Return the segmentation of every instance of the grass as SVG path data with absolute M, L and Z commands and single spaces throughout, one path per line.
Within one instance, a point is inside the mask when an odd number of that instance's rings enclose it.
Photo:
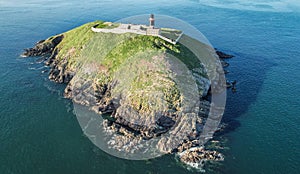
M 77 58 L 81 55 L 81 52 L 87 43 L 92 39 L 95 34 L 91 29 L 92 25 L 93 26 L 100 22 L 98 21 L 94 21 L 96 22 L 91 22 L 78 27 L 63 33 L 64 39 L 57 45 L 56 49 L 60 50 L 59 51 L 57 57 L 58 60 L 64 60 L 68 62 L 68 68 L 74 70 L 77 65 L 78 62 L 76 62 Z M 51 37 L 47 40 L 51 40 L 55 37 Z
M 71 48 L 75 48 L 76 50 L 75 56 L 79 56 L 78 55 L 81 49 L 82 51 L 83 46 L 89 42 L 90 40 L 95 34 L 92 30 L 91 32 L 91 27 L 95 25 L 97 22 L 98 21 L 94 22 L 88 23 L 76 28 L 66 32 L 62 35 L 64 35 L 64 39 L 62 41 L 58 46 L 59 50 L 59 57 L 64 57 L 70 49 Z
M 109 53 L 108 54 L 105 59 L 102 63 L 104 65 L 112 72 L 116 71 L 121 64 L 128 58 L 135 54 L 136 53 L 141 51 L 145 51 L 147 49 L 152 49 L 157 50 L 161 48 L 159 48 L 154 46 L 154 39 L 158 39 L 151 36 L 144 36 L 140 35 L 133 38 L 130 38 L 117 46 Z
M 63 33 L 64 37 L 64 39 L 58 44 L 59 45 L 55 48 L 59 50 L 57 57 L 57 59 L 62 60 L 64 59 L 68 61 L 68 65 L 69 69 L 71 69 L 75 70 L 79 63 L 81 58 L 82 52 L 84 49 L 91 41 L 97 34 L 92 31 L 91 32 L 91 27 L 98 25 L 99 27 L 99 24 L 103 26 L 112 27 L 116 27 L 120 24 L 113 24 L 112 26 L 108 26 L 102 21 L 95 21 L 93 22 L 87 23 L 83 25 Z M 45 41 L 51 41 L 56 36 L 53 36 L 49 38 Z
M 189 70 L 192 70 L 198 68 L 202 68 L 201 63 L 201 62 L 196 55 L 185 46 L 179 43 L 178 44 L 179 52 L 175 52 L 171 50 L 167 50 L 167 53 L 171 54 L 178 58 L 181 61 L 187 66 Z
M 177 40 L 180 35 L 181 33 L 182 35 L 182 31 L 178 30 L 170 29 L 166 28 L 162 28 L 161 31 L 161 35 L 165 37 L 175 41 L 176 40 Z
M 125 37 L 115 34 L 107 34 L 95 33 L 91 31 L 91 27 L 96 25 L 101 26 L 108 26 L 102 21 L 96 21 L 88 23 L 64 33 L 63 32 L 64 38 L 62 41 L 57 47 L 59 50 L 58 59 L 69 59 L 69 65 L 75 66 L 78 57 L 81 55 L 83 48 L 87 47 L 87 54 L 83 53 L 86 58 L 91 61 L 98 59 L 99 60 L 95 62 L 103 61 L 100 63 L 104 65 L 112 71 L 115 71 L 122 62 L 129 57 L 137 52 L 146 50 L 147 49 L 151 49 L 164 51 L 175 56 L 185 63 L 190 70 L 201 67 L 201 63 L 197 56 L 186 47 L 181 44 L 173 45 L 157 37 L 151 36 L 144 36 L 140 35 L 133 37 L 133 35 L 128 35 Z M 117 45 L 112 48 L 107 48 L 107 50 L 112 49 L 110 52 L 106 53 L 103 50 L 104 47 L 109 46 L 111 47 L 111 45 Z M 165 29 L 163 31 L 180 32 L 176 30 L 169 30 Z M 105 55 L 105 59 L 100 59 L 101 55 Z M 120 25 L 113 22 L 113 26 Z M 55 37 L 51 37 L 50 36 L 49 41 Z M 90 42 L 94 42 L 91 45 Z M 101 52 L 97 51 L 101 49 Z M 98 39 L 93 39 L 96 37 Z M 99 56 L 92 56 L 97 55 Z
M 180 102 L 181 104 L 180 92 L 176 84 L 172 79 L 167 77 L 166 74 L 162 74 L 158 75 L 162 78 L 157 78 L 158 73 L 154 72 L 144 72 L 134 78 L 134 79 L 130 85 L 131 85 L 129 98 L 130 102 L 135 110 L 140 112 L 145 113 L 153 111 L 162 111 L 175 110 L 173 111 L 179 110 Z
M 108 67 L 111 71 L 115 71 L 118 67 L 123 62 L 129 57 L 134 54 L 138 52 L 147 50 L 148 49 L 156 50 L 165 51 L 165 52 L 173 55 L 183 62 L 190 70 L 192 70 L 196 68 L 204 68 L 201 66 L 201 62 L 195 54 L 182 44 L 174 45 L 167 42 L 157 37 L 153 36 L 147 36 L 139 35 L 139 36 L 132 38 L 129 39 L 125 41 L 116 47 L 109 53 L 108 54 L 105 59 L 102 63 L 103 64 Z
M 141 65 L 129 66 L 131 62 L 139 62 L 142 57 L 151 63 L 151 59 L 153 55 L 158 54 L 163 55 L 167 53 L 172 55 L 184 63 L 189 70 L 197 73 L 204 77 L 208 76 L 200 71 L 195 71 L 195 69 L 203 69 L 200 59 L 187 47 L 179 43 L 175 45 L 163 40 L 158 37 L 132 34 L 95 33 L 91 31 L 91 27 L 95 26 L 99 28 L 116 27 L 120 24 L 113 23 L 110 26 L 102 21 L 95 21 L 83 25 L 64 33 L 64 38 L 57 48 L 59 52 L 56 58 L 60 61 L 68 61 L 67 69 L 76 70 L 77 75 L 92 80 L 97 84 L 101 86 L 106 85 L 117 79 L 123 80 L 126 87 L 131 94 L 129 99 L 133 107 L 137 110 L 141 110 L 144 112 L 150 112 L 154 107 L 151 102 L 155 104 L 164 102 L 161 106 L 165 106 L 164 109 L 178 110 L 180 107 L 182 93 L 178 90 L 178 84 L 169 77 L 163 66 L 160 67 L 153 72 L 150 72 L 145 69 L 141 69 Z M 84 71 L 80 72 L 83 66 L 92 67 L 96 68 L 92 75 L 85 74 Z M 163 32 L 175 35 L 181 34 L 181 31 L 173 30 L 164 30 Z M 154 52 L 154 54 L 145 54 L 141 56 L 134 56 L 140 53 L 147 53 L 149 50 Z M 160 90 L 160 98 L 153 95 Z M 106 72 L 100 71 L 100 67 L 106 70 Z M 48 38 L 49 42 L 56 36 Z
M 149 112 L 155 110 L 159 110 L 158 108 L 154 108 L 159 102 L 166 101 L 159 106 L 166 106 L 164 110 L 170 109 L 174 110 L 178 109 L 180 93 L 176 86 L 175 82 L 167 77 L 166 73 L 157 74 L 157 72 L 149 73 L 147 70 L 142 68 L 143 65 L 138 65 L 132 66 L 141 70 L 130 69 L 128 65 L 130 63 L 129 59 L 134 62 L 139 62 L 141 58 L 145 58 L 149 62 L 152 56 L 158 54 L 162 54 L 168 50 L 173 54 L 180 54 L 180 49 L 176 46 L 165 41 L 157 37 L 151 36 L 135 35 L 133 34 L 114 46 L 107 54 L 107 48 L 102 58 L 98 59 L 98 63 L 104 66 L 108 69 L 109 74 L 97 74 L 97 84 L 102 85 L 108 83 L 108 79 L 112 80 L 115 78 L 119 79 L 123 77 L 119 76 L 115 77 L 113 73 L 122 71 L 122 74 L 128 74 L 132 71 L 137 71 L 132 75 L 134 76 L 130 83 L 124 83 L 123 86 L 127 85 L 131 94 L 129 98 L 130 102 L 134 109 L 141 112 Z M 137 53 L 146 53 L 148 49 L 154 51 L 153 55 L 148 54 L 136 57 Z M 154 97 L 154 95 L 157 91 L 161 91 L 161 97 Z M 95 54 L 96 48 L 88 52 Z M 103 42 L 105 41 L 97 38 L 96 42 Z M 123 76 L 126 78 L 126 81 L 130 81 L 130 77 Z M 115 35 L 117 39 L 121 35 Z M 158 79 L 157 77 L 162 77 L 162 79 Z M 149 104 L 151 103 L 156 103 L 153 105 Z M 185 52 L 181 53 L 185 55 Z M 153 75 L 156 73 L 156 77 Z
M 95 28 L 110 29 L 116 28 L 121 24 L 119 23 L 115 23 L 107 22 L 99 21 L 99 23 L 94 26 Z

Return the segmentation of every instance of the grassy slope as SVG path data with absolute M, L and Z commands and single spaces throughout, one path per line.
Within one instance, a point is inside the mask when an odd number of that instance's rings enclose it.
M 68 63 L 68 68 L 74 70 L 74 67 L 77 62 L 76 61 L 79 56 L 80 56 L 83 49 L 90 41 L 95 35 L 97 33 L 95 33 L 91 31 L 91 27 L 97 24 L 102 23 L 104 23 L 101 21 L 96 21 L 88 23 L 85 24 L 68 31 L 64 33 L 62 33 L 64 36 L 63 40 L 57 45 L 56 49 L 59 49 L 56 59 L 59 60 L 67 59 Z M 45 41 L 50 41 L 56 36 L 53 36 L 49 38 Z
M 195 54 L 182 44 L 173 45 L 157 37 L 128 34 L 95 33 L 91 31 L 91 27 L 97 24 L 103 24 L 103 21 L 96 21 L 94 22 L 88 23 L 64 33 L 64 40 L 56 47 L 59 51 L 57 58 L 59 61 L 66 60 L 68 61 L 68 68 L 78 72 L 79 68 L 84 64 L 100 66 L 107 70 L 106 73 L 98 72 L 97 71 L 95 76 L 91 76 L 97 84 L 101 86 L 110 82 L 114 78 L 118 78 L 114 74 L 121 69 L 126 73 L 132 70 L 127 68 L 127 65 L 123 65 L 126 61 L 139 52 L 144 52 L 148 50 L 153 50 L 159 53 L 167 53 L 175 56 L 186 65 L 188 69 L 192 71 L 198 68 L 203 68 L 199 59 Z M 152 79 L 151 74 L 150 76 L 134 77 L 129 85 L 132 93 L 130 100 L 136 109 L 142 108 L 148 110 L 150 109 L 147 101 L 142 98 L 144 97 L 134 91 L 140 91 L 145 89 L 154 86 L 156 79 Z M 164 95 L 164 100 L 167 101 L 169 109 L 173 109 L 178 106 L 180 93 L 176 86 L 175 82 L 164 77 L 165 79 L 161 81 L 156 90 L 161 90 Z M 159 74 L 160 77 L 166 74 Z M 202 76 L 206 76 L 205 74 L 201 74 Z M 47 39 L 51 40 L 52 38 Z
M 150 48 L 151 49 L 166 51 L 166 52 L 175 56 L 188 66 L 187 67 L 191 70 L 197 68 L 202 68 L 200 65 L 200 61 L 195 54 L 182 44 L 175 46 L 171 44 L 156 37 L 150 36 L 135 36 L 128 34 L 124 37 L 117 34 L 107 34 L 106 33 L 107 37 L 103 36 L 104 34 L 91 32 L 91 27 L 97 24 L 103 25 L 104 21 L 95 21 L 83 25 L 63 33 L 64 38 L 60 44 L 56 47 L 59 51 L 57 58 L 60 60 L 67 58 L 69 61 L 69 65 L 75 63 L 74 60 L 79 61 L 75 58 L 82 57 L 82 51 L 85 50 L 85 57 L 88 53 L 90 55 L 84 59 L 95 60 L 100 58 L 99 50 L 101 50 L 103 56 L 103 47 L 112 43 L 115 48 L 106 48 L 108 49 L 112 49 L 110 53 L 106 53 L 106 58 L 102 64 L 107 65 L 111 70 L 115 70 L 120 63 L 124 61 L 127 57 L 139 51 L 143 51 Z M 52 40 L 55 37 L 51 37 L 46 40 Z M 98 55 L 98 57 L 92 56 L 94 55 Z M 122 43 L 118 45 L 118 43 Z M 116 41 L 113 43 L 111 42 Z

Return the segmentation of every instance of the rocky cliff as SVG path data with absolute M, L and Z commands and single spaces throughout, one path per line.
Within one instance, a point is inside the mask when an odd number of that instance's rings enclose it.
M 194 50 L 187 47 L 187 45 L 195 45 L 194 40 L 186 35 L 182 37 L 182 41 L 175 45 L 167 42 L 157 37 L 132 34 L 95 33 L 91 31 L 91 27 L 103 21 L 95 21 L 39 42 L 32 48 L 24 50 L 23 56 L 37 56 L 49 54 L 45 63 L 50 67 L 49 79 L 59 83 L 66 83 L 65 96 L 71 99 L 76 103 L 87 106 L 99 114 L 109 114 L 109 118 L 103 122 L 106 131 L 115 132 L 115 141 L 111 145 L 119 150 L 130 151 L 130 147 L 126 146 L 127 150 L 122 148 L 129 142 L 137 142 L 131 146 L 134 146 L 140 141 L 149 140 L 156 137 L 161 137 L 157 146 L 159 150 L 167 153 L 182 152 L 199 145 L 198 139 L 210 107 L 209 101 L 205 100 L 211 86 L 212 78 L 216 84 L 225 80 L 219 75 L 208 70 L 206 57 L 201 49 L 208 49 L 206 45 L 197 41 L 198 47 Z M 205 156 L 206 151 L 201 150 L 201 156 L 193 158 L 201 161 Z M 182 162 L 188 162 L 186 155 L 182 155 Z M 228 58 L 229 56 L 220 52 L 217 52 L 221 56 Z M 215 69 L 222 68 L 213 63 Z M 197 153 L 184 153 L 194 155 Z M 215 153 L 207 152 L 211 155 Z

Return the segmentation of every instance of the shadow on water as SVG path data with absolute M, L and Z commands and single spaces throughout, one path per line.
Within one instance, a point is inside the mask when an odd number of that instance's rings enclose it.
M 231 54 L 235 55 L 235 57 L 227 61 L 231 65 L 226 69 L 231 72 L 226 76 L 228 80 L 237 80 L 237 92 L 232 92 L 231 89 L 228 89 L 227 94 L 227 100 L 225 112 L 222 121 L 228 126 L 222 131 L 217 133 L 218 136 L 223 135 L 232 131 L 238 128 L 242 124 L 236 119 L 245 114 L 248 110 L 250 106 L 256 102 L 258 95 L 262 89 L 267 72 L 274 66 L 277 66 L 276 63 L 269 61 L 272 60 L 268 57 L 263 57 L 244 53 L 240 53 L 228 52 Z
M 255 103 L 264 83 L 268 71 L 277 64 L 271 62 L 269 57 L 257 57 L 259 56 L 244 53 L 232 52 L 224 50 L 225 52 L 236 56 L 235 57 L 226 61 L 231 65 L 227 68 L 230 72 L 227 76 L 227 80 L 237 80 L 237 92 L 233 93 L 229 88 L 228 92 L 227 103 L 225 113 L 223 117 L 223 122 L 229 125 L 223 131 L 216 133 L 217 137 L 220 137 L 232 131 L 233 131 L 241 125 L 237 118 L 245 114 L 251 105 Z M 134 171 L 134 172 L 138 173 L 147 171 L 148 173 L 152 173 L 156 172 L 163 173 L 167 172 L 184 173 L 187 171 L 185 167 L 179 167 L 179 163 L 174 160 L 174 156 L 168 155 L 155 159 L 144 161 L 130 161 L 117 158 L 110 156 L 98 149 L 97 150 L 98 153 L 94 154 L 89 154 L 90 161 L 95 161 L 92 165 L 97 166 L 91 173 L 101 169 L 97 167 L 103 167 L 103 164 L 98 164 L 100 160 L 104 163 L 101 158 L 109 158 L 110 164 L 113 163 L 118 164 L 122 162 L 123 166 L 117 170 L 130 173 Z M 63 97 L 62 93 L 65 86 L 57 84 L 48 80 L 48 73 L 41 74 L 44 79 L 44 86 L 50 91 L 58 96 Z M 70 101 L 66 101 L 68 113 L 71 111 L 72 105 Z M 38 63 L 34 66 L 40 73 L 39 67 L 43 67 L 43 63 Z M 96 148 L 88 140 L 86 143 L 89 148 Z M 107 163 L 105 166 L 112 166 Z M 111 171 L 108 167 L 106 171 Z M 86 164 L 87 169 L 90 166 Z M 161 167 L 166 166 L 168 167 Z

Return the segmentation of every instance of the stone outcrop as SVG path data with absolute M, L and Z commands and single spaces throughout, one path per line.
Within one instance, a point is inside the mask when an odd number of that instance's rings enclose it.
M 47 54 L 51 54 L 54 49 L 62 40 L 64 36 L 62 35 L 57 35 L 59 36 L 54 36 L 54 37 L 48 40 L 42 40 L 36 43 L 36 44 L 33 48 L 25 49 L 23 54 L 21 55 L 24 57 L 35 56 L 39 56 Z
M 224 160 L 224 156 L 220 153 L 216 151 L 213 151 L 205 150 L 204 147 L 193 147 L 195 148 L 191 148 L 183 152 L 178 155 L 181 162 L 182 162 L 188 165 L 196 168 L 200 168 L 203 167 L 205 161 L 222 161 Z
M 216 78 L 216 81 L 209 81 L 207 77 L 201 76 L 201 73 L 195 71 L 193 75 L 202 92 L 203 96 L 198 96 L 199 102 L 194 112 L 182 112 L 182 101 L 178 99 L 177 105 L 173 107 L 173 103 L 166 109 L 159 111 L 143 113 L 143 106 L 134 107 L 126 95 L 123 95 L 119 98 L 113 97 L 112 92 L 119 83 L 119 79 L 113 79 L 107 83 L 103 84 L 98 84 L 93 79 L 77 77 L 75 76 L 77 72 L 69 67 L 69 60 L 72 55 L 71 53 L 73 48 L 63 57 L 58 57 L 59 50 L 57 46 L 63 39 L 65 35 L 59 35 L 50 39 L 38 41 L 33 48 L 26 49 L 22 56 L 39 56 L 48 54 L 50 55 L 45 63 L 50 67 L 49 75 L 49 79 L 59 83 L 63 83 L 67 84 L 65 91 L 65 97 L 71 99 L 76 103 L 87 106 L 97 113 L 102 114 L 110 114 L 111 116 L 103 121 L 103 127 L 107 133 L 115 133 L 116 135 L 108 142 L 111 147 L 128 152 L 136 150 L 136 146 L 139 142 L 152 139 L 157 137 L 161 137 L 157 145 L 158 150 L 167 153 L 178 153 L 182 162 L 195 165 L 200 164 L 207 160 L 222 160 L 223 156 L 215 151 L 208 151 L 203 148 L 199 148 L 199 137 L 206 119 L 210 111 L 211 103 L 203 98 L 208 94 L 211 83 L 220 83 L 225 79 Z M 234 57 L 217 50 L 217 55 L 222 59 Z M 222 66 L 228 66 L 229 64 L 222 61 Z M 212 89 L 217 91 L 222 89 L 217 89 L 218 85 L 211 85 L 217 87 Z M 216 67 L 221 71 L 222 67 Z M 130 146 L 123 146 L 130 143 Z
M 235 56 L 228 54 L 227 54 L 221 51 L 216 50 L 216 54 L 218 55 L 220 59 L 225 59 L 232 58 Z

